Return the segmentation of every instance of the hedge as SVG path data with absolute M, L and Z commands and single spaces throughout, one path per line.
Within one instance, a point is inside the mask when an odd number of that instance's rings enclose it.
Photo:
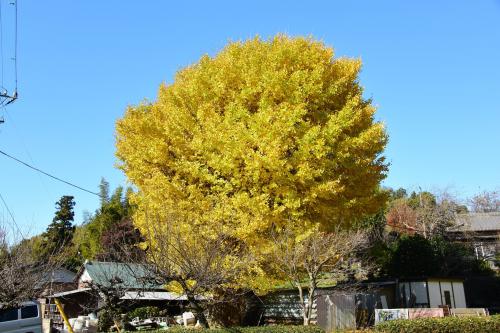
M 277 325 L 275 326 L 267 326 L 245 327 L 217 328 L 212 328 L 201 331 L 207 333 L 326 333 L 323 329 L 317 326 L 304 326 L 282 325 Z M 167 332 L 172 333 L 192 333 L 200 331 L 192 328 L 187 328 L 180 326 L 174 326 L 167 330 L 159 331 L 150 331 L 147 333 L 163 333 Z
M 391 333 L 426 333 L 430 332 L 435 333 L 483 333 L 500 332 L 500 315 L 492 315 L 494 316 L 480 317 L 456 317 L 434 318 L 426 318 L 410 320 L 396 320 L 384 322 L 377 325 L 372 329 L 376 332 Z

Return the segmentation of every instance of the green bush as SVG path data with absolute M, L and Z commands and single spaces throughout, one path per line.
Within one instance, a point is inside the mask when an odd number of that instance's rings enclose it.
M 108 332 L 111 326 L 114 325 L 113 320 L 113 315 L 110 311 L 106 310 L 104 310 L 99 313 L 98 322 L 98 331 L 101 332 Z
M 127 313 L 127 317 L 131 320 L 137 317 L 142 320 L 145 319 L 153 317 L 160 317 L 162 314 L 161 310 L 157 307 L 153 306 L 147 306 L 145 307 L 140 307 L 133 310 Z
M 409 320 L 397 320 L 384 322 L 379 324 L 374 327 L 374 332 L 393 333 L 426 333 L 430 332 L 435 333 L 485 333 L 500 332 L 500 315 L 493 315 L 495 316 L 479 317 L 456 317 L 434 318 L 428 318 Z
M 281 325 L 277 325 L 275 326 L 268 326 L 246 327 L 217 328 L 213 328 L 205 330 L 202 332 L 211 333 L 326 333 L 323 329 L 317 326 L 303 326 Z M 168 330 L 169 333 L 192 333 L 197 331 L 191 328 L 187 328 L 180 326 L 176 327 L 173 327 Z M 155 333 L 163 333 L 166 331 L 155 331 Z

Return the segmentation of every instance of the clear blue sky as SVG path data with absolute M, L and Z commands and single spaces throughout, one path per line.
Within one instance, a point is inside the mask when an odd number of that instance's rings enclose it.
M 161 81 L 170 82 L 177 70 L 196 61 L 205 53 L 214 54 L 229 41 L 249 38 L 258 35 L 268 37 L 280 32 L 292 35 L 311 35 L 334 47 L 337 55 L 362 58 L 364 66 L 360 81 L 378 108 L 378 118 L 386 123 L 390 138 L 386 153 L 391 165 L 385 186 L 432 189 L 452 186 L 463 198 L 483 189 L 494 189 L 500 186 L 500 4 L 499 0 L 409 1 L 249 1 L 245 4 L 234 1 L 129 1 L 53 1 L 19 0 L 19 100 L 7 108 L 6 123 L 0 126 L 0 148 L 49 172 L 95 191 L 102 176 L 114 186 L 126 183 L 125 177 L 114 166 L 114 123 L 123 113 L 127 105 L 138 103 L 145 98 L 154 99 Z M 32 233 L 43 231 L 53 217 L 55 203 L 62 195 L 69 194 L 76 196 L 76 221 L 81 223 L 83 211 L 94 211 L 98 205 L 98 198 L 54 181 L 0 156 L 0 191 L 23 229 Z M 5 208 L 0 206 L 0 219 L 10 220 Z M 4 53 L 5 67 L 11 64 Z M 5 8 L 9 1 L 0 0 Z

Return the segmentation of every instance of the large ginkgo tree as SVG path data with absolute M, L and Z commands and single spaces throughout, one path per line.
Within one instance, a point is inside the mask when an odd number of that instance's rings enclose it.
M 279 36 L 266 40 L 255 38 L 247 41 L 230 43 L 215 56 L 203 56 L 198 62 L 178 71 L 172 83 L 161 84 L 156 100 L 129 107 L 116 126 L 116 143 L 119 166 L 138 190 L 133 199 L 136 206 L 135 225 L 144 231 L 154 225 L 157 231 L 175 227 L 179 234 L 191 235 L 193 243 L 198 235 L 222 233 L 252 253 L 257 262 L 266 256 L 266 251 L 272 246 L 271 231 L 286 227 L 300 235 L 316 227 L 326 232 L 378 211 L 386 198 L 378 187 L 386 175 L 387 165 L 382 154 L 388 139 L 383 124 L 374 119 L 376 109 L 370 99 L 365 98 L 359 80 L 361 60 L 334 56 L 333 49 L 311 38 Z

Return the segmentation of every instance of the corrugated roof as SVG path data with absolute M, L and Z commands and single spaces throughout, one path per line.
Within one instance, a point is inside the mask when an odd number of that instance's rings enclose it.
M 133 291 L 129 291 L 120 299 L 141 300 L 187 300 L 187 297 L 184 295 L 180 295 L 176 293 L 165 291 L 147 291 L 141 292 Z
M 54 295 L 46 296 L 49 298 L 59 298 L 63 297 L 80 293 L 89 292 L 91 291 L 91 288 L 79 288 L 81 289 L 77 289 L 63 292 L 52 294 Z
M 81 276 L 83 276 L 86 272 L 95 284 L 106 287 L 110 287 L 114 285 L 118 285 L 122 288 L 139 289 L 161 289 L 163 286 L 153 283 L 149 276 L 149 272 L 145 266 L 139 264 L 110 262 L 86 261 L 84 264 L 83 270 Z
M 500 213 L 472 213 L 468 214 L 458 215 L 457 222 L 461 225 L 460 230 L 463 231 L 500 231 Z

